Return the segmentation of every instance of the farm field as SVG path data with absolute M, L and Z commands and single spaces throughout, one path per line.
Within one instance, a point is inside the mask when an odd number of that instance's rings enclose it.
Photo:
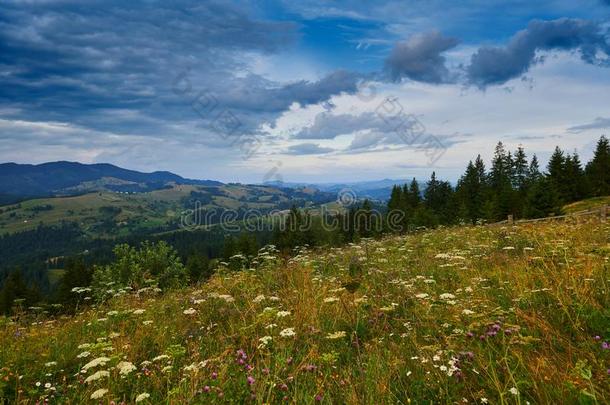
M 294 259 L 281 259 L 271 246 L 261 250 L 252 269 L 235 270 L 240 257 L 220 266 L 208 283 L 160 294 L 156 290 L 122 291 L 104 305 L 85 307 L 76 315 L 50 318 L 39 309 L 21 310 L 15 318 L 0 318 L 0 396 L 16 403 L 88 403 L 293 403 L 297 404 L 518 403 L 610 403 L 610 225 L 593 218 L 587 221 L 543 223 L 510 227 L 453 227 L 376 240 L 365 239 L 342 248 L 312 250 L 302 249 Z
M 202 209 L 219 210 L 229 209 L 234 210 L 245 209 L 267 211 L 281 207 L 285 209 L 290 207 L 290 198 L 295 198 L 295 204 L 302 204 L 310 198 L 321 198 L 323 202 L 331 198 L 315 191 L 311 192 L 307 190 L 295 191 L 265 186 L 243 185 L 202 186 L 179 184 L 175 184 L 167 188 L 139 193 L 120 193 L 108 191 L 92 192 L 76 196 L 31 199 L 20 203 L 0 207 L 0 236 L 34 229 L 40 224 L 51 226 L 66 222 L 76 223 L 86 235 L 93 237 L 107 237 L 124 236 L 177 225 L 183 212 L 198 207 Z

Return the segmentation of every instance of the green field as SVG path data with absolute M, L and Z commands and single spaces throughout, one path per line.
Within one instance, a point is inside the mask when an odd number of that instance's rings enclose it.
M 87 403 L 98 397 L 100 402 L 183 403 L 406 404 L 410 403 L 589 404 L 610 403 L 610 224 L 594 219 L 577 222 L 559 222 L 500 227 L 455 227 L 375 240 L 364 240 L 339 249 L 303 251 L 287 262 L 271 251 L 260 252 L 254 269 L 233 272 L 221 266 L 208 283 L 159 295 L 155 293 L 126 294 L 99 306 L 90 307 L 74 317 L 48 318 L 38 312 L 20 313 L 18 318 L 0 320 L 0 395 L 18 404 L 47 400 L 64 403 Z
M 237 185 L 230 184 L 217 187 L 210 187 L 191 185 L 175 185 L 171 188 L 142 193 L 125 194 L 106 191 L 96 192 L 76 196 L 34 199 L 11 205 L 0 207 L 0 235 L 33 229 L 40 224 L 53 225 L 66 221 L 76 223 L 90 236 L 123 236 L 148 230 L 161 228 L 179 220 L 181 213 L 186 210 L 195 208 L 195 202 L 200 200 L 202 209 L 241 209 L 270 210 L 290 200 L 290 195 L 285 191 L 273 187 Z

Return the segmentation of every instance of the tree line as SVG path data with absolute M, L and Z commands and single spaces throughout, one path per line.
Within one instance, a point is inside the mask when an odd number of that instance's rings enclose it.
M 501 141 L 496 146 L 490 169 L 488 171 L 480 155 L 468 163 L 465 172 L 454 187 L 447 181 L 438 180 L 433 172 L 422 193 L 418 183 L 415 179 L 409 184 L 394 187 L 387 205 L 388 211 L 398 210 L 404 213 L 405 230 L 410 226 L 430 226 L 465 223 L 495 222 L 506 219 L 509 214 L 516 218 L 536 218 L 562 214 L 563 205 L 590 197 L 610 195 L 610 144 L 606 137 L 602 136 L 597 143 L 593 158 L 584 167 L 577 152 L 567 153 L 557 146 L 549 159 L 546 170 L 542 172 L 536 154 L 529 159 L 523 147 L 519 146 L 515 152 L 508 151 Z
M 231 268 L 237 270 L 249 267 L 262 246 L 272 243 L 286 256 L 292 254 L 294 248 L 305 246 L 337 246 L 390 232 L 405 232 L 422 227 L 431 228 L 439 225 L 472 224 L 501 221 L 511 214 L 516 218 L 534 218 L 561 214 L 563 205 L 589 197 L 610 195 L 610 143 L 604 135 L 597 143 L 593 158 L 584 166 L 576 152 L 567 153 L 556 146 L 545 170 L 541 169 L 536 154 L 529 158 L 522 146 L 512 153 L 499 141 L 488 171 L 480 155 L 468 163 L 455 187 L 448 181 L 437 179 L 435 171 L 422 187 L 414 178 L 410 183 L 393 187 L 387 204 L 365 200 L 337 212 L 315 213 L 293 206 L 283 218 L 282 226 L 268 230 L 228 234 L 218 229 L 213 231 L 173 232 L 161 235 L 140 235 L 124 241 L 97 241 L 86 254 L 69 256 L 69 248 L 81 250 L 87 245 L 78 229 L 67 223 L 56 229 L 41 226 L 23 234 L 0 237 L 0 251 L 13 251 L 14 261 L 0 266 L 0 313 L 11 313 L 16 304 L 26 307 L 44 301 L 63 311 L 72 311 L 80 302 L 73 289 L 108 283 L 118 277 L 126 287 L 138 286 L 143 278 L 154 274 L 162 287 L 166 280 L 168 285 L 200 282 L 210 278 L 219 261 L 226 261 Z M 65 274 L 55 286 L 50 286 L 47 276 L 48 266 L 42 260 L 52 252 L 57 256 L 65 253 L 67 257 L 55 262 L 54 267 L 65 269 Z M 42 250 L 47 253 L 37 255 L 36 265 L 24 265 L 32 251 Z M 138 272 L 139 267 L 155 270 L 150 274 Z M 392 218 L 393 213 L 401 214 Z

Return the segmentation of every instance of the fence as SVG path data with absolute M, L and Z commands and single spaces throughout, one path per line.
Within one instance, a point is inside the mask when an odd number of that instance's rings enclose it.
M 514 220 L 513 215 L 508 215 L 507 219 L 502 221 L 490 224 L 491 226 L 498 225 L 511 225 L 532 223 L 544 221 L 558 220 L 575 219 L 585 216 L 595 215 L 599 216 L 601 222 L 606 222 L 607 218 L 608 210 L 608 205 L 604 205 L 599 208 L 589 210 L 585 210 L 572 213 L 564 215 L 552 216 L 542 218 L 530 219 Z

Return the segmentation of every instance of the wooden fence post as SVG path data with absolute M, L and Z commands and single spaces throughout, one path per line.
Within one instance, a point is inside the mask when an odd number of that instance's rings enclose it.
M 607 205 L 603 205 L 600 210 L 600 216 L 601 222 L 606 222 L 607 216 Z
M 507 219 L 508 225 L 513 225 L 514 221 L 513 220 L 513 216 L 514 215 L 510 214 Z

